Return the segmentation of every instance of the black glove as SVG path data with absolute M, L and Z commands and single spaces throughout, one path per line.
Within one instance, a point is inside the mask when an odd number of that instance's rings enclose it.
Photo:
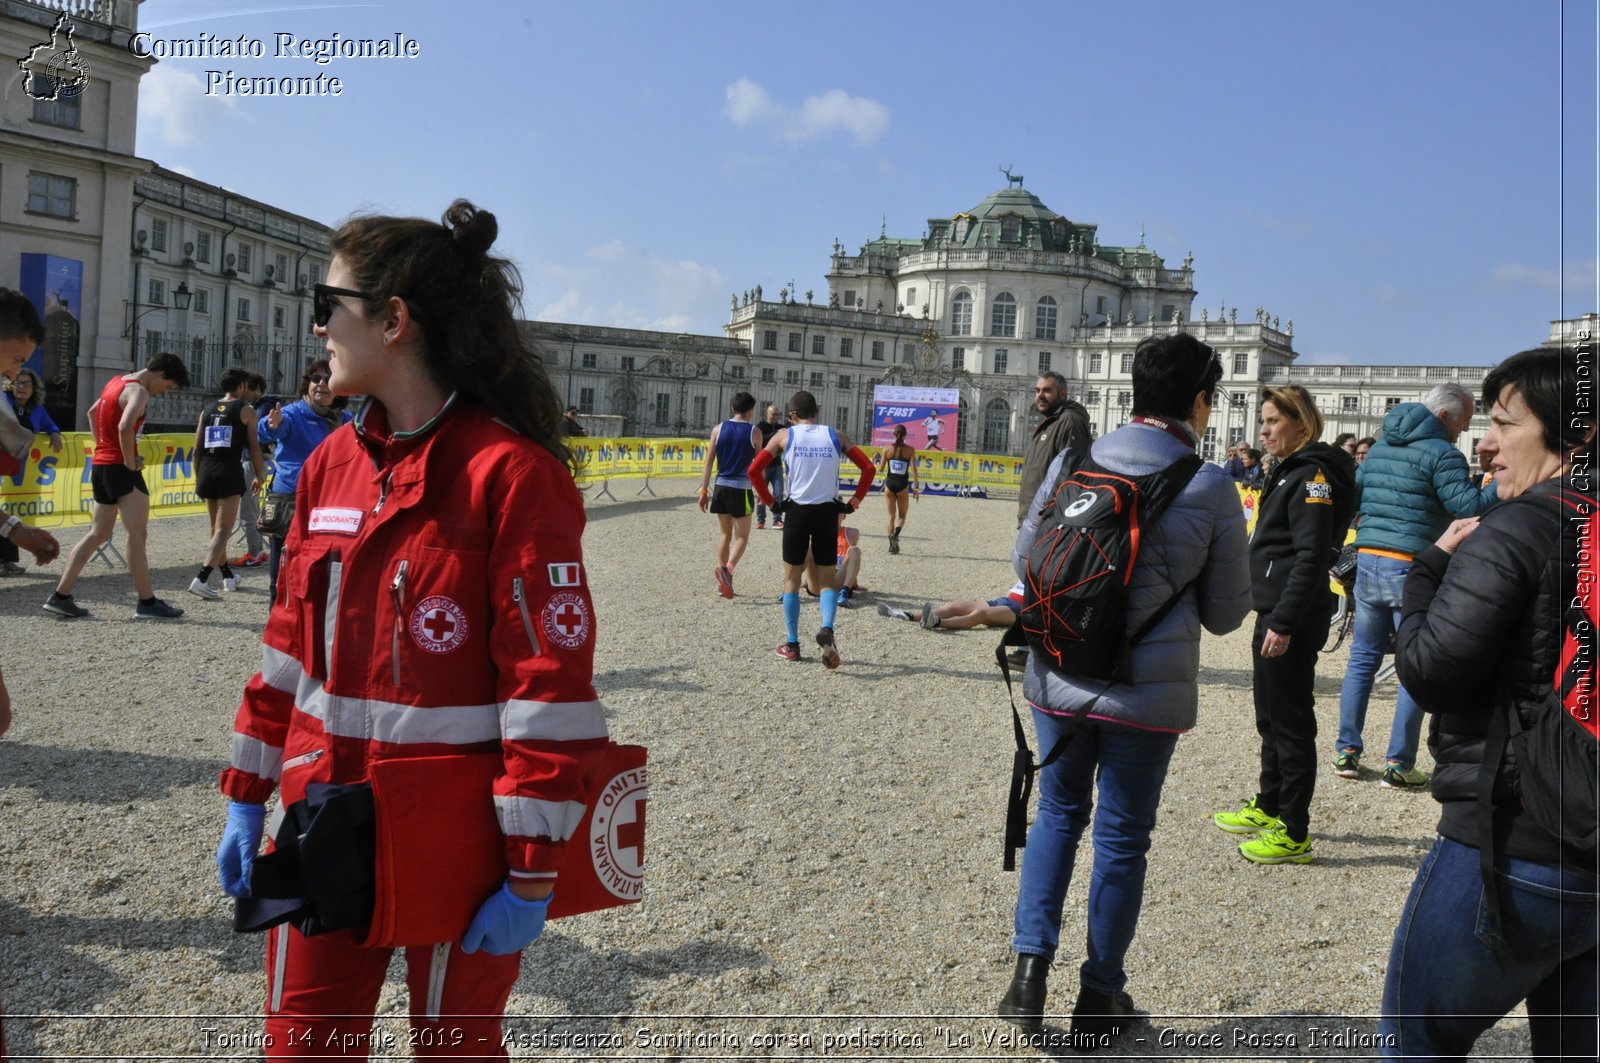
M 836 497 L 834 503 L 837 511 L 843 513 L 852 513 L 856 510 L 850 503 Z
M 787 499 L 779 498 L 767 507 L 775 516 L 782 516 L 788 507 L 789 503 Z

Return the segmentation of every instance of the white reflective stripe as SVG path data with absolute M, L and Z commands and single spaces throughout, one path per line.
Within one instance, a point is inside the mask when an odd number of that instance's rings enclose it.
M 451 946 L 449 942 L 434 945 L 428 985 L 425 1017 L 426 1021 L 438 1021 L 441 1015 L 447 963 Z
M 605 738 L 608 732 L 601 704 L 598 700 L 575 702 L 548 702 L 514 699 L 507 702 L 501 712 L 501 733 L 505 740 L 540 740 L 565 741 Z
M 261 674 L 264 682 L 269 686 L 280 691 L 291 694 L 296 692 L 303 669 L 301 663 L 291 655 L 275 649 L 263 643 Z
M 324 657 L 326 671 L 331 675 L 333 671 L 335 637 L 340 613 L 339 609 L 342 578 L 342 563 L 336 560 L 329 563 L 328 588 L 325 603 L 325 610 L 323 619 Z
M 553 841 L 563 841 L 570 837 L 584 814 L 586 806 L 581 802 L 570 801 L 554 802 L 533 798 L 495 795 L 493 799 L 501 829 L 506 836 L 547 837 Z
M 272 1014 L 281 1011 L 286 962 L 286 955 L 289 939 L 289 925 L 285 923 L 278 925 L 273 931 L 277 936 L 273 968 L 270 977 L 271 989 L 269 1009 Z
M 279 831 L 286 817 L 287 807 L 280 803 L 275 805 L 267 821 L 266 830 L 266 836 L 275 843 Z
M 275 781 L 280 778 L 283 748 L 268 745 L 260 740 L 247 735 L 235 732 L 232 737 L 231 763 L 235 769 L 265 779 Z
M 494 704 L 459 706 L 412 706 L 372 699 L 329 695 L 320 681 L 302 675 L 302 683 L 295 699 L 299 711 L 319 719 L 326 734 L 400 744 L 436 743 L 458 745 L 495 741 L 500 739 L 498 707 Z

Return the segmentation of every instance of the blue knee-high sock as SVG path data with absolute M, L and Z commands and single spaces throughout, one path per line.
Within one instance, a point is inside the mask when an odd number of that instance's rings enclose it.
M 798 627 L 800 611 L 800 595 L 794 591 L 782 595 L 782 602 L 787 634 L 787 643 L 798 643 Z
M 837 591 L 831 588 L 823 590 L 820 595 L 820 604 L 823 627 L 831 629 L 834 625 L 837 605 Z

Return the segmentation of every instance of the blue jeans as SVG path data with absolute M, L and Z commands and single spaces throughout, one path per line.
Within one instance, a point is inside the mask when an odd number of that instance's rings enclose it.
M 1534 1058 L 1596 1059 L 1596 1016 L 1600 1011 L 1600 893 L 1594 876 L 1569 867 L 1501 856 L 1497 877 L 1505 955 L 1499 958 L 1483 939 L 1483 890 L 1477 849 L 1439 836 L 1418 872 L 1397 927 L 1385 979 L 1379 1032 L 1384 1035 L 1383 1058 L 1464 1059 L 1479 1035 L 1525 999 Z
M 1339 728 L 1335 752 L 1364 749 L 1362 735 L 1375 676 L 1401 619 L 1400 607 L 1405 581 L 1413 562 L 1363 553 L 1358 554 L 1355 590 L 1355 617 L 1348 662 L 1341 691 Z M 1405 770 L 1414 769 L 1424 712 L 1402 685 L 1398 693 L 1386 760 Z
M 1128 981 L 1122 962 L 1134 936 L 1142 904 L 1148 850 L 1163 783 L 1178 736 L 1084 719 L 1056 761 L 1038 776 L 1038 813 L 1024 848 L 1012 948 L 1016 953 L 1053 957 L 1057 949 L 1064 900 L 1072 875 L 1078 842 L 1090 821 L 1098 775 L 1099 810 L 1093 816 L 1093 863 L 1087 899 L 1087 957 L 1079 972 L 1082 986 L 1104 993 L 1120 992 Z M 1040 759 L 1048 755 L 1065 728 L 1061 717 L 1033 710 Z
M 763 475 L 771 493 L 775 500 L 782 500 L 784 489 L 784 472 L 781 458 L 775 461 L 764 470 Z M 767 509 L 757 493 L 756 516 L 758 524 L 765 524 L 767 519 Z M 775 515 L 773 519 L 781 519 Z

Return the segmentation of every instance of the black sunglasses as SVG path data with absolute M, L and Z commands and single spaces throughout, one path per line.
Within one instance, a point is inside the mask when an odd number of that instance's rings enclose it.
M 331 380 L 330 374 L 316 374 L 308 377 L 307 380 L 308 384 L 313 385 L 328 384 Z
M 349 289 L 333 287 L 318 283 L 313 285 L 313 322 L 318 327 L 326 327 L 334 308 L 333 296 L 347 296 L 368 300 L 376 297 L 368 293 Z

